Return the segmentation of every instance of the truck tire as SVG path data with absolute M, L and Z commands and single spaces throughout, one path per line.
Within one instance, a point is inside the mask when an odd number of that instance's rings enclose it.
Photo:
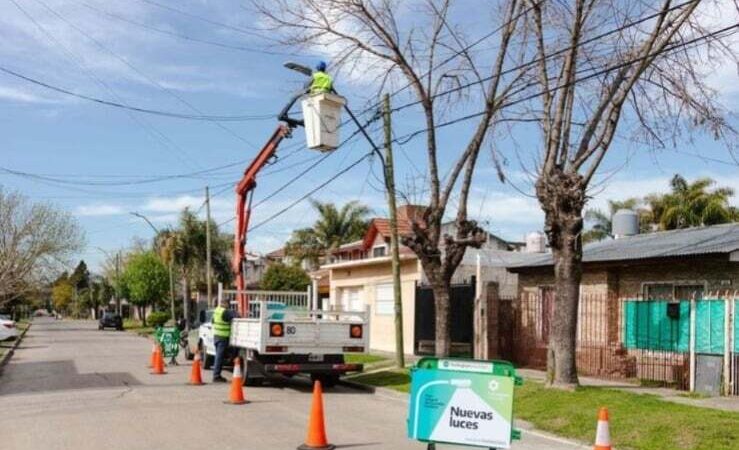
M 244 352 L 240 352 L 239 356 L 242 365 L 243 381 L 244 386 L 258 387 L 263 385 L 265 379 L 260 373 L 259 376 L 255 376 L 256 369 L 256 364 L 253 362 L 250 363 Z
M 190 343 L 187 343 L 184 348 L 184 355 L 187 361 L 188 360 L 193 360 L 194 358 L 194 354 L 191 350 L 189 344 Z
M 198 341 L 198 352 L 200 352 L 202 358 L 203 370 L 210 370 L 214 363 L 214 356 L 208 355 L 201 341 Z

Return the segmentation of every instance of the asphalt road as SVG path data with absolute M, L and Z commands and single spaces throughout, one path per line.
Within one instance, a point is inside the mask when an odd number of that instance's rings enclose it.
M 181 358 L 182 366 L 168 367 L 168 375 L 152 376 L 146 366 L 151 348 L 150 341 L 127 332 L 98 331 L 94 322 L 36 319 L 33 326 L 0 378 L 0 445 L 4 449 L 179 449 L 293 449 L 303 442 L 311 395 L 311 384 L 302 380 L 293 380 L 287 384 L 245 389 L 249 405 L 237 406 L 223 404 L 228 394 L 228 385 L 186 386 L 190 365 Z M 424 449 L 424 445 L 408 440 L 405 436 L 406 403 L 402 396 L 366 393 L 339 386 L 324 395 L 328 438 L 340 448 L 383 449 Z M 515 443 L 513 448 L 520 450 L 544 449 L 563 450 L 584 448 L 526 431 L 523 440 Z M 205 372 L 205 380 L 209 380 L 210 372 Z

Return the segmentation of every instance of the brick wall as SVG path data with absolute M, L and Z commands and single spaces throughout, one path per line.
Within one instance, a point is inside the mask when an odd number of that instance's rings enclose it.
M 603 266 L 586 265 L 584 269 L 581 291 L 583 295 L 607 295 L 612 298 L 638 296 L 642 294 L 644 283 L 704 284 L 706 292 L 739 290 L 739 263 L 729 261 L 725 255 L 719 256 L 644 262 L 630 262 L 619 265 Z M 554 277 L 551 268 L 536 268 L 520 273 L 518 278 L 519 294 L 526 292 L 537 293 L 539 286 L 554 285 Z

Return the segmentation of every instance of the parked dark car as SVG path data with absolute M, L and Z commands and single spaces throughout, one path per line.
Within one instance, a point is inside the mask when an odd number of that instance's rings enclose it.
M 98 327 L 100 331 L 106 328 L 114 328 L 119 331 L 123 330 L 123 325 L 121 316 L 117 314 L 110 312 L 105 312 L 100 318 Z

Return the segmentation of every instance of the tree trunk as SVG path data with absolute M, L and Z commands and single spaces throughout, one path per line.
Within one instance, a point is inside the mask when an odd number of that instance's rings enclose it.
M 430 280 L 434 296 L 435 310 L 435 356 L 440 357 L 446 357 L 450 355 L 451 346 L 450 325 L 450 296 L 448 283 L 444 283 L 443 280 Z
M 536 186 L 537 196 L 545 214 L 545 229 L 553 255 L 555 282 L 555 303 L 550 331 L 547 364 L 547 379 L 550 386 L 570 388 L 578 384 L 576 361 L 576 335 L 578 320 L 579 291 L 582 274 L 582 235 L 583 223 L 582 212 L 585 205 L 585 192 L 583 177 L 576 173 L 566 172 L 555 166 L 546 176 L 541 176 Z
M 186 274 L 183 274 L 182 280 L 183 294 L 183 315 L 186 321 L 186 329 L 189 330 L 190 328 L 190 293 L 188 280 Z
M 553 248 L 555 279 L 555 305 L 550 336 L 550 343 L 548 359 L 548 380 L 550 384 L 566 387 L 570 387 L 578 384 L 578 380 L 576 364 L 576 335 L 578 319 L 579 289 L 582 276 L 580 236 L 574 236 L 565 231 L 561 235 L 562 244 L 561 248 Z
M 142 322 L 142 326 L 145 327 L 147 326 L 146 321 L 146 307 L 145 305 L 143 306 L 138 306 L 139 312 Z

